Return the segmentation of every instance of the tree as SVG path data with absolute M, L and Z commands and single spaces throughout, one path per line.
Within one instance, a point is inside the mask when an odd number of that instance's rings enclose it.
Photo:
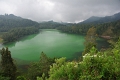
M 102 36 L 108 36 L 113 37 L 114 35 L 113 31 L 113 27 L 108 27 L 106 31 L 104 32 L 103 32 Z
M 82 69 L 82 73 L 81 73 L 82 75 L 80 76 L 80 80 L 120 80 L 120 49 L 119 51 L 120 45 L 120 39 L 115 45 L 113 49 L 111 50 L 107 50 L 103 52 L 96 52 L 96 48 L 94 47 L 93 47 L 89 50 L 91 51 L 87 53 L 84 57 L 82 63 L 81 61 L 81 65 L 83 65 Z
M 18 76 L 16 80 L 28 80 L 23 76 Z
M 50 67 L 49 76 L 50 74 L 49 78 L 46 78 L 44 74 L 43 75 L 42 77 L 37 77 L 37 80 L 120 80 L 120 40 L 114 45 L 113 49 L 105 50 L 107 51 L 102 52 L 96 51 L 98 50 L 94 47 L 91 48 L 87 54 L 83 57 L 83 61 L 79 62 L 75 61 L 70 62 L 66 61 L 66 58 L 55 59 L 55 63 L 51 66 Z
M 83 53 L 83 55 L 89 52 L 90 50 L 93 46 L 96 47 L 96 28 L 95 27 L 91 27 L 91 29 L 90 27 L 85 38 L 85 44 L 84 42 L 85 46 L 85 49 Z
M 3 49 L 5 48 L 2 48 L 1 53 L 1 60 L 2 58 L 1 63 L 1 68 L 2 66 L 1 70 L 2 76 L 6 77 L 10 77 L 10 80 L 15 80 L 16 78 L 16 69 L 17 71 L 15 64 L 13 63 L 13 59 L 11 57 L 11 52 L 7 49 L 9 48 Z
M 80 75 L 81 71 L 82 67 L 81 69 L 80 63 L 74 61 L 70 62 L 66 62 L 66 58 L 61 57 L 63 58 L 57 59 L 55 60 L 56 64 L 55 62 L 50 68 L 49 76 L 50 74 L 50 76 L 48 80 L 79 80 Z
M 29 68 L 28 71 L 28 78 L 32 80 L 36 80 L 37 77 L 42 77 L 42 76 L 44 73 L 44 77 L 49 77 L 48 72 L 50 69 L 50 64 L 51 66 L 53 62 L 54 64 L 54 59 L 47 57 L 47 55 L 42 52 L 40 56 L 40 61 L 38 62 L 32 63 Z
M 9 79 L 11 78 L 7 77 L 0 76 L 0 80 L 11 80 Z

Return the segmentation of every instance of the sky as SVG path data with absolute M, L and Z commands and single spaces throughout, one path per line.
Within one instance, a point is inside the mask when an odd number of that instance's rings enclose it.
M 79 22 L 84 20 L 87 19 L 92 16 L 96 16 L 100 17 L 109 16 L 114 14 L 120 12 L 120 0 L 0 0 L 0 15 L 4 15 L 5 13 L 10 14 L 14 14 L 14 15 L 29 19 L 40 22 L 43 21 L 47 21 L 51 20 L 59 22 Z

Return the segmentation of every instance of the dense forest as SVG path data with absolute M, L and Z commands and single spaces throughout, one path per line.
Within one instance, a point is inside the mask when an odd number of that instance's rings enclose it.
M 63 24 L 56 22 L 52 21 L 48 21 L 46 22 L 42 22 L 39 24 L 39 28 L 42 29 L 54 29 L 60 26 L 63 26 Z
M 8 48 L 2 48 L 0 52 L 1 57 L 0 68 L 0 80 L 120 80 L 120 38 L 119 40 L 120 32 L 120 19 L 118 20 L 114 19 L 114 21 L 109 20 L 109 22 L 101 23 L 74 23 L 59 23 L 51 21 L 38 23 L 30 20 L 15 16 L 12 14 L 9 15 L 7 14 L 5 15 L 0 15 L 0 38 L 2 38 L 4 42 L 4 43 L 9 42 L 15 41 L 27 35 L 34 34 L 39 32 L 39 29 L 57 29 L 64 32 L 69 33 L 78 34 L 82 34 L 86 35 L 85 40 L 85 48 L 83 52 L 82 51 L 82 56 L 78 56 L 80 57 L 80 59 L 71 61 L 68 61 L 65 57 L 57 58 L 50 58 L 43 52 L 41 52 L 40 59 L 39 61 L 29 64 L 22 66 L 22 70 L 19 65 L 17 65 L 15 61 L 12 57 L 11 53 Z M 101 37 L 107 39 L 109 43 L 111 43 L 110 47 L 108 48 L 101 48 L 99 51 L 96 47 L 97 45 L 96 39 L 97 41 L 97 37 Z M 105 19 L 107 18 L 103 18 L 101 19 Z
M 31 20 L 20 18 L 22 17 L 18 17 L 12 14 L 6 14 L 4 15 L 0 15 L 0 35 L 2 36 L 0 36 L 3 40 L 4 43 L 11 42 L 15 41 L 27 35 L 34 34 L 34 33 L 38 33 L 39 31 L 39 27 L 38 29 L 39 23 L 36 22 Z
M 34 27 L 27 27 L 23 28 L 19 27 L 21 28 L 16 28 L 12 29 L 6 33 L 3 34 L 2 37 L 4 41 L 4 43 L 7 42 L 12 42 L 18 40 L 18 39 L 27 35 L 34 34 L 34 33 L 38 33 L 39 31 L 39 29 Z

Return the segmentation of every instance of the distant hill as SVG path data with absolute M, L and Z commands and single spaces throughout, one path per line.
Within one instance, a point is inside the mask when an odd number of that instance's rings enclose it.
M 42 30 L 42 28 L 45 29 L 46 28 L 47 29 L 51 29 L 56 28 L 60 26 L 63 26 L 64 24 L 56 22 L 55 22 L 51 20 L 52 21 L 48 21 L 40 22 L 39 25 Z
M 4 15 L 0 15 L 0 27 L 22 27 L 35 26 L 39 25 L 40 24 L 36 22 L 31 20 L 22 18 L 18 16 L 16 16 L 13 14 L 6 14 Z
M 18 20 L 22 20 L 23 18 L 16 16 L 13 14 L 7 14 L 3 15 L 0 15 L 0 18 L 5 19 L 11 19 Z
M 95 22 L 111 22 L 115 21 L 120 20 L 120 12 L 111 16 L 108 16 L 104 17 L 97 21 Z
M 36 22 L 29 19 L 25 19 L 18 16 L 12 15 L 14 14 L 8 14 L 10 15 L 6 14 L 4 15 L 0 15 L 0 38 L 3 39 L 3 43 L 7 43 L 11 42 L 16 41 L 23 37 L 31 34 L 35 34 L 39 32 L 39 23 Z
M 93 16 L 89 18 L 82 22 L 80 23 L 89 23 L 100 20 L 102 17 L 99 17 Z
M 79 24 L 84 23 L 102 23 L 113 22 L 119 20 L 120 20 L 120 12 L 118 13 L 117 13 L 111 16 L 99 17 L 93 16 L 85 20 L 84 21 L 79 23 Z
M 36 26 L 42 29 L 42 28 L 45 29 L 46 28 L 47 29 L 51 29 L 61 26 L 65 25 L 62 23 L 52 21 L 54 20 L 48 21 L 44 21 L 37 23 L 39 22 L 33 21 L 29 19 L 22 18 L 18 16 L 16 16 L 13 14 L 6 14 L 4 15 L 0 15 L 0 29 L 1 27 L 3 32 L 4 31 L 6 30 L 7 29 L 4 30 L 3 30 L 3 26 L 5 29 L 7 27 L 8 30 L 8 28 L 21 27 L 25 27 Z

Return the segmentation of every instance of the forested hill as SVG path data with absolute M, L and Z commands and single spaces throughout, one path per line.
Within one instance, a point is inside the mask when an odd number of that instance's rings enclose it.
M 97 36 L 100 37 L 101 37 L 108 40 L 109 43 L 113 43 L 117 41 L 117 40 L 120 35 L 120 20 L 117 20 L 117 21 L 105 23 L 88 23 L 84 24 L 86 23 L 82 24 L 74 24 L 62 26 L 57 28 L 58 29 L 64 32 L 69 33 L 78 34 L 82 34 L 86 35 L 86 34 L 89 29 L 89 28 L 94 27 L 96 28 L 96 32 L 95 30 Z
M 10 15 L 6 14 L 4 15 L 0 15 L 0 40 L 1 38 L 2 42 L 7 43 L 5 42 L 10 42 L 18 40 L 18 39 L 27 35 L 34 34 L 39 32 L 39 23 L 31 20 L 22 18 L 14 15 L 12 14 L 8 14 Z
M 12 14 L 8 14 L 10 15 L 6 14 L 4 15 L 0 15 L 0 27 L 23 27 L 34 26 L 38 26 L 39 24 L 37 22 L 27 19 L 22 18 L 14 15 Z
M 120 20 L 120 12 L 115 14 L 114 15 L 102 17 L 93 16 L 89 18 L 84 21 L 79 23 L 79 24 L 84 23 L 102 23 L 113 22 L 119 20 Z
M 81 22 L 78 24 L 85 23 L 89 23 L 97 21 L 101 19 L 103 17 L 99 17 L 93 16 L 87 19 L 82 22 Z
M 23 18 L 16 16 L 13 14 L 6 14 L 4 15 L 0 15 L 0 18 L 9 19 L 15 19 L 18 20 L 16 19 L 22 20 Z
M 56 28 L 60 26 L 64 26 L 65 24 L 52 21 L 43 21 L 45 22 L 40 22 L 39 25 L 40 29 L 52 29 Z

